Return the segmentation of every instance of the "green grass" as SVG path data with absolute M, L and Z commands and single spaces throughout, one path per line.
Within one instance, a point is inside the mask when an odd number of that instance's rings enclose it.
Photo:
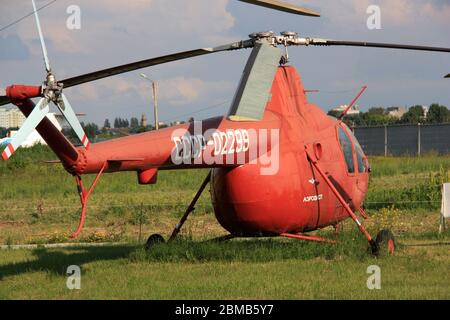
M 449 178 L 450 156 L 427 155 L 420 158 L 371 157 L 372 175 L 366 206 L 373 218 L 365 223 L 373 234 L 385 226 L 393 230 L 399 245 L 395 256 L 376 259 L 366 253 L 367 245 L 351 221 L 346 221 L 342 234 L 336 236 L 330 228 L 318 231 L 318 234 L 338 240 L 337 245 L 304 242 L 291 239 L 240 239 L 219 243 L 205 240 L 226 234 L 215 220 L 208 192 L 203 194 L 194 213 L 187 222 L 181 233 L 182 241 L 156 246 L 149 255 L 138 242 L 140 228 L 141 243 L 151 233 L 169 234 L 206 175 L 207 170 L 160 171 L 157 184 L 153 186 L 139 186 L 135 173 L 104 174 L 91 198 L 86 227 L 78 242 L 120 242 L 120 245 L 105 247 L 23 250 L 0 250 L 0 299 L 32 298 L 71 299 L 89 298 L 176 299 L 300 299 L 328 298 L 335 299 L 423 299 L 450 298 L 450 280 L 448 276 L 450 232 L 439 236 L 437 232 L 440 183 Z M 0 162 L 0 197 L 9 206 L 0 212 L 0 244 L 48 243 L 67 242 L 69 234 L 76 228 L 79 212 L 79 203 L 74 180 L 58 165 L 43 164 L 43 161 L 55 158 L 46 147 L 38 146 L 31 149 L 22 149 L 8 162 Z M 69 265 L 79 265 L 82 270 L 82 289 L 71 291 L 66 288 L 66 270 Z M 366 286 L 368 265 L 380 265 L 382 272 L 382 290 L 368 290 Z M 85 184 L 89 184 L 93 177 L 84 177 Z
M 430 153 L 420 157 L 410 156 L 393 157 L 393 156 L 384 157 L 378 156 L 369 157 L 369 160 L 372 171 L 371 175 L 374 177 L 390 176 L 414 174 L 420 174 L 433 172 L 437 172 L 443 167 L 446 171 L 450 171 L 450 155 L 442 156 Z
M 180 242 L 168 245 L 159 245 L 152 254 L 147 254 L 139 247 L 127 245 L 102 248 L 82 248 L 23 251 L 0 251 L 0 299 L 25 298 L 80 299 L 238 299 L 421 299 L 450 298 L 448 271 L 448 247 L 441 246 L 419 247 L 402 247 L 396 256 L 377 259 L 364 253 L 365 242 L 344 235 L 344 244 L 337 246 L 313 244 L 296 241 L 264 239 L 254 240 L 235 240 L 225 243 Z M 70 291 L 66 287 L 68 265 L 79 265 L 82 271 L 81 289 Z M 382 274 L 381 290 L 369 290 L 366 285 L 368 275 L 367 268 L 372 265 L 380 266 Z

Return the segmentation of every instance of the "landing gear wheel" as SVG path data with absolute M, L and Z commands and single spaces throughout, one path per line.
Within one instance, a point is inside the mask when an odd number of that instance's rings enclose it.
M 155 244 L 165 243 L 165 239 L 159 234 L 152 234 L 148 239 L 145 245 L 145 250 L 148 252 L 153 248 Z
M 388 229 L 385 229 L 380 231 L 377 235 L 375 242 L 372 248 L 372 252 L 376 257 L 380 256 L 393 255 L 396 247 L 395 238 L 392 232 Z

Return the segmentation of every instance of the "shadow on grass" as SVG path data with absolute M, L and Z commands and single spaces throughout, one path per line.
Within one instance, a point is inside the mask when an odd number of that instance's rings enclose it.
M 132 252 L 136 250 L 136 246 L 126 245 L 121 246 L 99 247 L 77 248 L 51 249 L 37 249 L 32 251 L 32 258 L 28 258 L 26 261 L 0 265 L 0 280 L 6 277 L 39 271 L 46 271 L 58 275 L 66 276 L 67 267 L 71 265 L 76 265 L 81 267 L 85 264 L 93 262 L 122 259 L 129 257 Z
M 208 262 L 212 261 L 221 262 L 270 262 L 282 260 L 294 259 L 303 260 L 317 258 L 329 259 L 329 260 L 342 257 L 361 259 L 365 259 L 370 257 L 367 253 L 368 243 L 360 237 L 354 237 L 353 234 L 348 234 L 342 237 L 338 237 L 338 242 L 336 245 L 313 242 L 309 242 L 293 239 L 275 238 L 243 239 L 236 239 L 224 242 L 219 242 L 205 241 L 201 242 L 181 239 L 172 243 L 154 245 L 150 252 L 146 252 L 142 249 L 138 249 L 130 255 L 131 260 L 135 262 L 145 261 L 150 262 L 169 262 L 173 263 L 180 262 Z
M 70 248 L 58 249 L 37 249 L 32 251 L 32 257 L 25 261 L 0 265 L 0 280 L 6 277 L 39 271 L 62 276 L 66 276 L 67 266 L 76 265 L 82 268 L 84 264 L 125 259 L 125 262 L 144 263 L 154 262 L 165 263 L 231 262 L 271 262 L 292 259 L 304 260 L 316 258 L 331 259 L 346 258 L 364 260 L 371 257 L 367 252 L 367 243 L 361 236 L 350 233 L 338 237 L 339 241 L 337 245 L 301 241 L 293 239 L 273 238 L 247 239 L 236 239 L 224 242 L 200 241 L 181 239 L 171 243 L 155 245 L 150 252 L 146 252 L 141 246 L 131 245 L 104 247 Z

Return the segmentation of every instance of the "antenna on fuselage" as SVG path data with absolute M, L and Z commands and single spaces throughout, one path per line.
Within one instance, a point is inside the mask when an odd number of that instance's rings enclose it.
M 363 86 L 359 93 L 357 95 L 348 106 L 341 114 L 338 118 L 338 122 L 342 122 L 344 117 L 346 116 L 346 115 L 351 109 L 367 88 L 367 86 Z

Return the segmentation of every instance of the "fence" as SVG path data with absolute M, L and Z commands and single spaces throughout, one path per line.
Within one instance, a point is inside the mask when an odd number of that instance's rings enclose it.
M 420 155 L 425 153 L 434 152 L 441 154 L 450 154 L 450 122 L 443 124 L 428 124 L 406 125 L 372 126 L 374 127 L 357 127 L 353 128 L 355 135 L 363 148 L 367 155 L 392 155 L 396 156 L 403 155 Z

